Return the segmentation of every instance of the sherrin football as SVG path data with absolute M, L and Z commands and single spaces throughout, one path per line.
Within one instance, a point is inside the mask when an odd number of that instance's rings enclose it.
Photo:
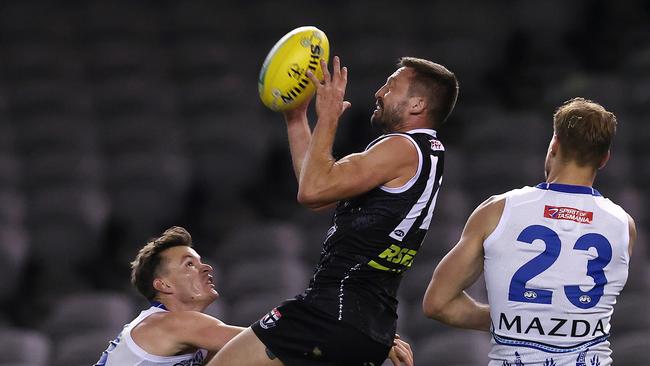
M 274 111 L 282 111 L 291 109 L 299 105 L 314 93 L 315 87 L 306 74 L 307 70 L 311 70 L 318 79 L 322 79 L 323 73 L 320 64 L 320 59 L 328 60 L 329 52 L 329 42 L 324 32 L 313 26 L 302 26 L 291 31 L 280 39 L 269 52 L 261 68 L 258 83 L 258 89 L 261 100 L 267 107 Z

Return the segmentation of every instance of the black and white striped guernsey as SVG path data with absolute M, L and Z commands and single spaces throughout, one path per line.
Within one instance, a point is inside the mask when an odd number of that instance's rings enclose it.
M 367 149 L 383 139 L 397 135 L 410 140 L 417 148 L 419 162 L 417 173 L 404 186 L 396 188 L 377 187 L 359 196 L 339 202 L 335 211 L 332 224 L 324 241 L 320 259 L 308 288 L 298 298 L 315 306 L 338 320 L 351 324 L 374 339 L 391 346 L 395 333 L 397 314 L 397 303 L 396 294 L 404 272 L 410 267 L 426 235 L 433 213 L 442 177 L 444 165 L 444 148 L 433 129 L 419 129 L 402 133 L 394 133 L 383 135 L 371 143 Z

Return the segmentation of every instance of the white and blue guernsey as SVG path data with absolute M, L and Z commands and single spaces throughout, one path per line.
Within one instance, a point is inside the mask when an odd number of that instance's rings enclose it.
M 125 326 L 115 340 L 111 341 L 107 349 L 102 354 L 99 360 L 94 366 L 202 366 L 208 354 L 207 350 L 199 349 L 192 353 L 183 354 L 172 356 L 160 356 L 149 353 L 138 345 L 131 336 L 131 332 L 135 327 L 152 314 L 168 311 L 163 304 L 153 301 L 151 307 L 143 311 L 131 322 Z
M 539 365 L 548 366 L 607 366 L 612 364 L 611 351 L 609 344 L 610 322 L 616 300 L 627 280 L 629 260 L 629 219 L 625 211 L 591 187 L 546 183 L 507 192 L 503 214 L 495 230 L 484 242 L 484 269 L 491 313 L 493 342 L 489 366 Z

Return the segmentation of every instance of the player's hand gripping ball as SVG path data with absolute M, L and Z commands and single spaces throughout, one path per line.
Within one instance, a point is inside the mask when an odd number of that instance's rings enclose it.
M 265 59 L 259 76 L 258 85 L 259 94 L 262 101 L 267 107 L 274 111 L 282 111 L 291 109 L 299 105 L 314 93 L 315 87 L 311 81 L 306 75 L 307 70 L 311 70 L 318 79 L 323 79 L 323 74 L 320 63 L 320 59 L 328 60 L 329 52 L 329 42 L 324 32 L 313 26 L 303 26 L 293 30 L 281 38 L 273 47 Z

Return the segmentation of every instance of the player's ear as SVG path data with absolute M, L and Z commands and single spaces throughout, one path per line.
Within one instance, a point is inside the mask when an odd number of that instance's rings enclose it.
M 559 141 L 556 135 L 553 135 L 549 148 L 552 155 L 557 155 L 558 152 L 560 147 Z
M 408 103 L 409 103 L 410 113 L 413 114 L 419 114 L 424 112 L 426 108 L 426 101 L 421 97 L 410 97 Z
M 172 288 L 170 284 L 168 282 L 161 278 L 155 278 L 153 281 L 153 286 L 155 290 L 161 293 L 163 293 L 168 294 L 172 292 Z
M 598 168 L 599 170 L 604 168 L 609 160 L 611 155 L 611 150 L 608 149 L 608 150 L 604 157 L 602 158 Z

